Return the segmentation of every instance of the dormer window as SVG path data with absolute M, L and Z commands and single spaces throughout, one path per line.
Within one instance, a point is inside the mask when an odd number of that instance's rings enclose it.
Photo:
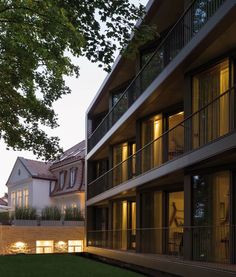
M 64 188 L 66 173 L 65 175 L 65 171 L 61 171 L 59 175 L 59 188 L 62 189 Z
M 76 177 L 77 168 L 73 167 L 75 168 L 71 168 L 70 171 L 70 181 L 69 186 L 72 187 L 75 185 Z

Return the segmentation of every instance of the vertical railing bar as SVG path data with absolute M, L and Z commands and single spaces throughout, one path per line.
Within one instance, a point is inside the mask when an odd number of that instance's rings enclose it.
M 201 14 L 196 14 L 192 17 L 190 17 L 192 10 L 197 10 L 197 7 L 203 8 L 204 6 L 201 1 L 193 1 L 189 7 L 180 18 L 172 29 L 160 45 L 131 83 L 122 95 L 118 101 L 112 109 L 104 118 L 100 124 L 93 132 L 88 139 L 91 143 L 88 143 L 89 147 L 93 147 L 103 136 L 112 127 L 109 123 L 108 125 L 105 131 L 102 131 L 103 127 L 102 126 L 106 125 L 107 121 L 110 122 L 110 114 L 115 114 L 115 110 L 119 109 L 119 105 L 122 105 L 121 100 L 127 97 L 127 101 L 130 98 L 129 95 L 136 85 L 136 83 L 141 76 L 141 74 L 145 72 L 155 59 L 154 59 L 158 54 L 160 58 L 160 51 L 164 46 L 169 44 L 169 52 L 167 55 L 168 60 L 162 65 L 160 67 L 159 73 L 157 74 L 158 76 L 163 69 L 179 52 L 191 39 L 194 35 L 194 32 L 192 32 L 190 27 L 189 38 L 185 40 L 184 32 L 180 30 L 182 30 L 181 25 L 185 23 L 184 20 L 189 17 L 189 22 L 190 26 L 195 25 L 193 20 L 196 20 L 196 16 L 199 16 L 199 19 L 196 24 L 197 28 L 197 32 L 205 25 L 208 20 L 213 14 L 213 6 L 215 12 L 220 5 L 223 1 L 218 2 L 214 1 L 207 2 L 205 12 L 205 16 L 199 11 L 196 12 Z M 118 114 L 113 122 L 113 124 L 126 112 L 121 109 L 120 114 Z M 138 95 L 140 96 L 145 89 L 140 87 Z M 129 108 L 133 104 L 135 100 L 133 98 L 128 105 Z M 153 81 L 153 77 L 149 83 Z M 180 39 L 178 42 L 178 37 Z M 177 35 L 180 33 L 180 36 Z M 179 30 L 179 32 L 176 31 Z

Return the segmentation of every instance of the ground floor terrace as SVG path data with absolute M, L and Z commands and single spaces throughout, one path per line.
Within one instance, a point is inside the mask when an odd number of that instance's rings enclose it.
M 87 207 L 87 226 L 86 251 L 99 255 L 110 257 L 146 267 L 158 269 L 172 274 L 175 267 L 179 276 L 190 276 L 187 270 L 194 270 L 199 274 L 201 267 L 208 277 L 209 270 L 216 270 L 221 274 L 236 274 L 236 249 L 235 245 L 236 233 L 236 178 L 235 150 L 219 155 L 190 167 L 182 169 L 150 182 L 129 190 L 125 190 L 120 194 Z

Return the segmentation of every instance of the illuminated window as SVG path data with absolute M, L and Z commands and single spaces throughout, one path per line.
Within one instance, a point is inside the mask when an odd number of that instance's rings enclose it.
M 15 207 L 16 201 L 16 193 L 15 192 L 11 192 L 11 206 L 14 207 Z
M 78 252 L 82 252 L 83 248 L 83 240 L 69 240 L 68 243 L 68 252 L 71 253 Z
M 142 154 L 142 171 L 145 172 L 155 167 L 160 165 L 162 162 L 162 138 L 160 138 L 162 134 L 162 118 L 161 114 L 158 114 L 158 115 L 151 117 L 143 122 L 142 124 L 142 128 L 141 141 L 143 147 L 147 145 L 149 145 L 143 149 Z
M 17 203 L 16 203 L 18 207 L 22 207 L 22 203 L 23 205 L 22 200 L 23 200 L 22 195 L 22 191 L 17 191 Z
M 66 214 L 65 213 L 67 206 L 65 204 L 61 206 L 61 210 L 62 214 Z
M 73 203 L 72 202 L 71 206 L 74 210 L 75 209 L 77 208 L 77 204 Z
M 23 192 L 23 201 L 24 207 L 28 207 L 29 205 L 29 193 L 28 189 L 24 189 Z
M 45 240 L 40 240 L 36 241 L 36 253 L 39 254 L 53 253 L 54 252 L 54 248 L 53 246 L 54 242 L 51 240 L 47 241 Z
M 113 173 L 113 179 L 114 185 L 120 184 L 121 183 L 127 180 L 133 175 L 135 174 L 135 160 L 130 161 L 128 158 L 130 155 L 134 154 L 135 148 L 136 147 L 135 143 L 131 142 L 130 143 L 126 142 L 126 143 L 119 144 L 114 146 L 113 149 L 113 166 L 115 167 Z

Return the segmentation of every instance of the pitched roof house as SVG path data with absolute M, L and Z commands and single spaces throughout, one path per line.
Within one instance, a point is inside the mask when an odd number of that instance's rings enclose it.
M 14 209 L 15 206 L 32 206 L 36 208 L 38 213 L 46 206 L 56 205 L 64 209 L 67 207 L 77 207 L 84 211 L 84 164 L 85 142 L 83 141 L 64 152 L 58 160 L 54 162 L 45 162 L 27 159 L 22 157 L 18 157 L 7 182 L 8 192 L 8 198 L 9 205 Z

